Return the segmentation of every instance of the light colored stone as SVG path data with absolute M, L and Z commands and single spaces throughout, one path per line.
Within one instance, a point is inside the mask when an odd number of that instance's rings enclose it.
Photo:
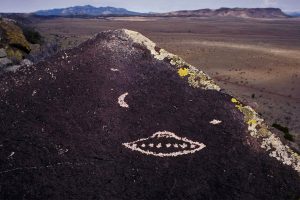
M 26 59 L 22 60 L 20 64 L 23 66 L 24 65 L 29 66 L 33 65 L 32 61 L 29 60 L 29 59 Z
M 5 57 L 6 58 L 0 58 L 0 68 L 2 68 L 10 64 L 12 64 L 12 61 L 9 59 Z
M 8 57 L 7 56 L 5 49 L 1 48 L 0 51 L 0 58 Z
M 4 71 L 9 72 L 15 72 L 22 66 L 20 65 L 15 65 L 7 67 L 4 69 Z

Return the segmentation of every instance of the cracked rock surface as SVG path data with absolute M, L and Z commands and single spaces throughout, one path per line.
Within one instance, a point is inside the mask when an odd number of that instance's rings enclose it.
M 144 44 L 135 42 L 123 29 L 101 33 L 77 47 L 60 53 L 42 62 L 29 66 L 22 66 L 14 73 L 10 72 L 0 75 L 0 199 L 98 199 L 111 200 L 126 199 L 130 200 L 155 199 L 197 200 L 204 199 L 298 199 L 300 195 L 300 177 L 296 170 L 272 157 L 261 146 L 261 142 L 250 134 L 242 112 L 238 110 L 231 96 L 215 89 L 208 89 L 190 86 L 187 76 L 178 76 L 178 66 L 174 66 L 169 59 L 156 59 L 151 51 Z M 161 151 L 183 151 L 188 148 L 194 148 L 192 144 L 204 144 L 206 148 L 187 154 L 177 154 L 173 157 L 159 157 L 126 148 L 123 144 L 139 140 L 140 148 L 157 153 Z M 125 93 L 129 94 L 123 99 L 129 107 L 123 107 L 118 104 L 118 98 Z M 159 131 L 168 131 L 173 133 L 162 137 L 151 137 Z M 209 123 L 215 120 L 223 123 Z M 208 88 L 218 88 L 211 84 Z M 211 81 L 205 77 L 206 83 Z

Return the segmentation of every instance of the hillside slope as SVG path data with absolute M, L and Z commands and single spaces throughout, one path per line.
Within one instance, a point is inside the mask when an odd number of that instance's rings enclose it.
M 181 199 L 296 199 L 300 197 L 300 167 L 299 156 L 269 131 L 267 126 L 254 110 L 224 92 L 205 74 L 186 63 L 180 58 L 161 49 L 148 39 L 137 32 L 125 30 L 103 32 L 75 48 L 60 53 L 44 61 L 30 67 L 22 67 L 15 73 L 8 73 L 0 76 L 0 199 Z

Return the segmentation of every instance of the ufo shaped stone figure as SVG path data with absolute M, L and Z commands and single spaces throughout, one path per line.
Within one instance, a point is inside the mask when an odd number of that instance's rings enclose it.
M 163 200 L 167 199 L 180 200 L 219 199 L 300 199 L 300 168 L 299 155 L 271 132 L 261 116 L 238 99 L 227 94 L 206 74 L 199 69 L 190 65 L 179 57 L 160 48 L 153 42 L 139 33 L 123 29 L 100 33 L 75 48 L 63 51 L 32 66 L 23 66 L 14 72 L 0 74 L 0 199 L 6 200 L 27 199 L 53 199 L 142 200 L 146 199 Z
M 201 143 L 192 141 L 187 139 L 188 138 L 181 138 L 176 135 L 173 133 L 166 131 L 160 131 L 147 138 L 143 138 L 133 142 L 128 143 L 124 143 L 123 145 L 132 150 L 141 152 L 142 153 L 147 155 L 151 155 L 161 157 L 175 157 L 180 155 L 191 154 L 196 152 L 199 151 L 205 147 L 205 145 Z

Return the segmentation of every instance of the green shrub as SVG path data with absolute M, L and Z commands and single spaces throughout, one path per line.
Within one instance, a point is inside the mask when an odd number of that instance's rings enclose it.
M 43 40 L 42 37 L 39 32 L 34 29 L 35 28 L 27 27 L 22 27 L 23 33 L 28 42 L 30 42 L 32 44 L 42 44 Z
M 294 139 L 293 135 L 292 135 L 289 133 L 285 133 L 284 136 L 284 138 L 290 141 L 294 141 Z
M 290 141 L 294 141 L 293 134 L 292 136 L 289 132 L 289 129 L 286 127 L 280 125 L 280 124 L 275 123 L 271 126 L 273 127 L 284 133 L 284 138 Z

